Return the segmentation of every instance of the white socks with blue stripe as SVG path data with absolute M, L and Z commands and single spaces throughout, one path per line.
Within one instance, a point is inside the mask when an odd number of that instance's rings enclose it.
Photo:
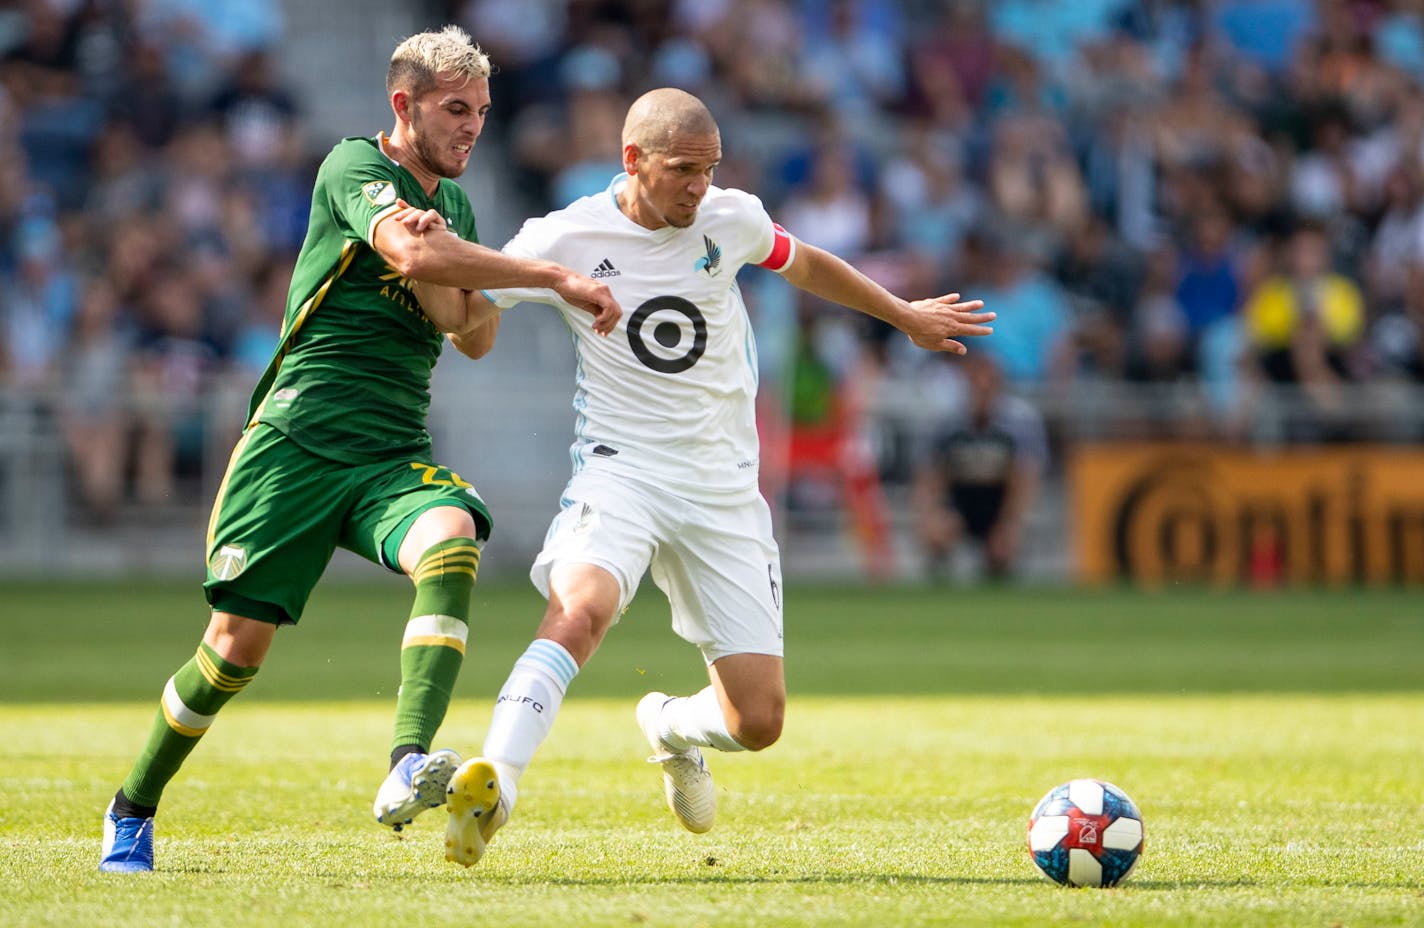
M 569 685 L 579 668 L 571 654 L 560 644 L 548 639 L 535 639 L 516 662 L 499 695 L 482 750 L 483 756 L 492 763 L 500 777 L 501 790 L 512 809 L 515 800 L 518 780 L 547 736 Z

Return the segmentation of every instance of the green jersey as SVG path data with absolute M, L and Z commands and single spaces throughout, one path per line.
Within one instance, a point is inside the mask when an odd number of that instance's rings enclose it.
M 425 425 L 430 399 L 431 374 L 444 342 L 443 333 L 426 317 L 406 280 L 370 246 L 376 223 L 398 209 L 398 199 L 420 209 L 436 209 L 452 231 L 467 241 L 478 241 L 473 210 L 463 190 L 451 179 L 441 179 L 434 196 L 427 196 L 413 175 L 383 154 L 380 138 L 344 138 L 323 161 L 314 186 L 308 232 L 294 268 L 280 345 L 254 392 L 249 410 L 249 424 L 260 421 L 278 428 L 308 451 L 343 463 L 364 464 L 401 455 L 428 458 L 431 444 Z

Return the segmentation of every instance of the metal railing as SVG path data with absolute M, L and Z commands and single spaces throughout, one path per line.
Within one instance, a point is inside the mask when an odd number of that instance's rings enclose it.
M 201 398 L 203 432 L 197 473 L 177 485 L 181 491 L 161 505 L 139 503 L 132 487 L 108 524 L 95 525 L 76 484 L 57 391 L 0 387 L 0 572 L 201 571 L 203 531 L 211 501 L 242 423 L 250 382 L 219 382 Z M 1157 385 L 1093 382 L 1025 394 L 1043 413 L 1055 449 L 1043 500 L 1034 517 L 1043 555 L 1031 571 L 1050 576 L 1064 570 L 1059 559 L 1069 532 L 1060 469 L 1063 452 L 1075 442 L 1172 438 L 1206 439 L 1252 447 L 1278 447 L 1292 442 L 1351 441 L 1424 444 L 1424 386 L 1393 383 L 1348 386 L 1325 398 L 1294 388 L 1256 386 L 1233 405 L 1216 404 L 1195 384 Z M 489 383 L 436 392 L 430 423 L 442 459 L 467 469 L 496 514 L 497 538 L 485 571 L 522 573 L 541 539 L 568 471 L 569 389 L 566 379 L 530 376 L 515 383 L 500 375 L 497 402 L 470 403 Z M 911 445 L 934 429 L 955 397 L 928 398 L 924 388 L 887 381 L 867 397 L 866 439 L 884 455 L 889 447 Z M 789 570 L 851 578 L 859 574 L 859 560 L 841 519 L 832 513 L 787 527 L 782 543 Z M 890 471 L 886 488 L 892 522 L 902 533 L 908 521 L 902 477 Z M 140 413 L 138 396 L 117 400 L 118 415 Z

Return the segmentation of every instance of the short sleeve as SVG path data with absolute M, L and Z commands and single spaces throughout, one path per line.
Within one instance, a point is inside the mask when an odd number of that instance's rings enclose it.
M 335 150 L 324 166 L 327 195 L 334 219 L 348 238 L 361 240 L 370 246 L 376 223 L 399 208 L 395 172 L 396 168 L 365 142 L 345 142 Z
M 551 222 L 546 217 L 527 220 L 516 235 L 501 249 L 506 255 L 539 260 L 557 260 L 551 257 L 553 246 L 552 239 Z M 521 302 L 535 302 L 561 306 L 562 301 L 552 289 L 524 287 L 482 291 L 483 295 L 502 309 L 507 309 Z
M 783 272 L 790 266 L 795 256 L 795 239 L 778 223 L 772 222 L 773 242 L 769 256 L 757 265 L 778 272 Z
M 746 262 L 778 272 L 784 272 L 795 257 L 795 240 L 784 227 L 772 220 L 758 197 L 743 191 L 728 190 L 739 204 L 740 218 L 746 226 L 746 238 L 748 246 Z

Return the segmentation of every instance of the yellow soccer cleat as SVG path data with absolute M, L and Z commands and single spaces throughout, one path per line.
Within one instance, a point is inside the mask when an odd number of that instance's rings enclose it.
M 500 788 L 497 774 L 492 764 L 483 758 L 472 758 L 457 769 L 451 779 L 447 791 L 447 811 L 449 816 L 445 839 L 446 860 L 468 867 L 478 862 L 496 831 L 509 820 L 509 809 Z

